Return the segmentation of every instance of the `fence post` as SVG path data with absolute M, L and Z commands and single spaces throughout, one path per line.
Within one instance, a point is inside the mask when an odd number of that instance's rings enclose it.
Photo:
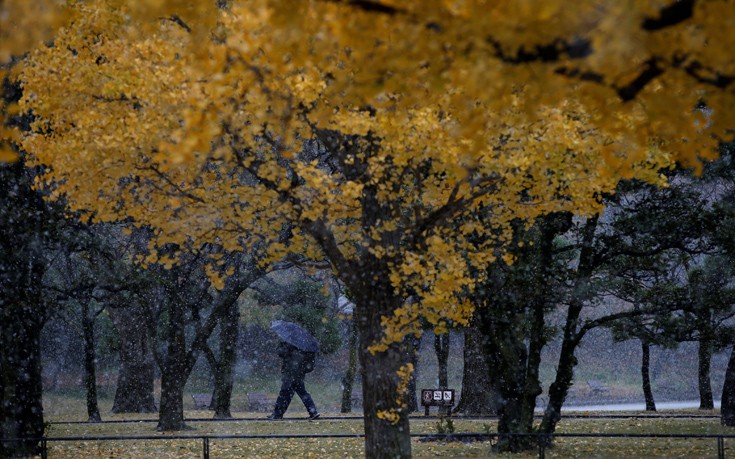
M 205 436 L 204 438 L 203 436 L 203 459 L 209 459 L 209 438 Z
M 717 439 L 718 459 L 725 459 L 724 444 L 724 437 L 719 436 Z
M 552 445 L 552 434 L 537 435 L 539 459 L 545 459 L 545 451 L 546 447 Z
M 47 442 L 46 438 L 44 436 L 41 441 L 41 458 L 44 459 L 48 459 Z

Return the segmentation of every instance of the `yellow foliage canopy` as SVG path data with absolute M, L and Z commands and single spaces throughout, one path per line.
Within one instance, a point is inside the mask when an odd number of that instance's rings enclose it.
M 564 210 L 586 215 L 600 211 L 599 195 L 611 192 L 622 177 L 664 183 L 659 171 L 678 162 L 695 166 L 733 126 L 735 60 L 731 58 L 735 9 L 732 2 L 580 1 L 571 8 L 567 2 L 531 0 L 513 2 L 428 0 L 420 2 L 366 2 L 261 0 L 221 2 L 223 9 L 207 2 L 131 2 L 109 1 L 76 3 L 74 19 L 56 35 L 53 45 L 34 50 L 25 61 L 23 110 L 32 110 L 38 119 L 21 144 L 40 163 L 54 166 L 48 176 L 77 209 L 89 209 L 101 222 L 132 216 L 137 224 L 155 227 L 159 242 L 214 241 L 227 249 L 258 248 L 275 260 L 293 253 L 329 260 L 339 276 L 352 287 L 383 287 L 383 274 L 396 298 L 416 296 L 418 301 L 378 311 L 388 332 L 376 351 L 417 330 L 419 315 L 442 327 L 449 321 L 466 322 L 473 308 L 457 299 L 457 291 L 474 286 L 469 268 L 485 266 L 503 251 L 513 218 L 529 221 L 544 213 Z
M 14 59 L 20 56 L 32 48 L 41 44 L 43 40 L 50 38 L 57 27 L 61 25 L 65 17 L 62 0 L 40 0 L 31 2 L 23 0 L 2 0 L 0 4 L 0 82 L 4 82 L 8 78 L 12 78 L 10 71 Z M 15 161 L 18 154 L 10 147 L 9 142 L 17 142 L 18 138 L 17 132 L 7 128 L 6 123 L 8 117 L 17 113 L 17 107 L 0 98 L 0 163 Z

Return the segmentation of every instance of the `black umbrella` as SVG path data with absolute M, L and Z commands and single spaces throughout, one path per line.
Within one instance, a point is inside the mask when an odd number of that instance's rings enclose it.
M 318 352 L 320 348 L 319 343 L 316 338 L 298 324 L 286 321 L 276 320 L 271 323 L 271 329 L 284 341 L 305 352 Z

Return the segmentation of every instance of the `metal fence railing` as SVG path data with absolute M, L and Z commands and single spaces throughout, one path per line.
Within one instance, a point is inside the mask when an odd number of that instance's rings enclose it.
M 717 434 L 640 434 L 630 433 L 620 434 L 566 433 L 544 434 L 538 433 L 516 434 L 510 434 L 467 432 L 445 434 L 411 434 L 411 438 L 421 438 L 431 440 L 457 440 L 468 439 L 496 441 L 500 438 L 523 437 L 535 438 L 538 448 L 538 459 L 544 459 L 546 452 L 555 439 L 564 438 L 595 438 L 642 439 L 697 439 L 712 440 L 717 452 L 717 459 L 725 459 L 725 439 L 735 439 L 735 435 Z M 92 436 L 44 437 L 36 439 L 0 439 L 0 443 L 15 442 L 30 442 L 37 441 L 40 446 L 42 459 L 48 459 L 48 449 L 49 443 L 58 442 L 89 441 L 101 441 L 180 440 L 201 440 L 203 459 L 210 459 L 210 442 L 218 440 L 258 439 L 309 439 L 332 438 L 364 438 L 366 434 L 335 434 L 233 434 L 211 435 L 165 435 L 107 436 Z
M 721 419 L 720 414 L 686 414 L 664 413 L 660 413 L 632 414 L 634 413 L 616 414 L 563 413 L 561 418 L 566 419 L 681 419 Z M 203 418 L 195 417 L 184 419 L 188 422 L 262 422 L 267 420 L 265 416 L 253 417 L 236 417 L 221 419 L 210 417 Z M 95 423 L 98 424 L 125 424 L 158 423 L 159 418 L 152 418 L 142 419 L 132 418 L 130 419 L 106 419 Z M 498 420 L 498 416 L 453 415 L 452 420 Z M 334 416 L 322 415 L 319 420 L 363 420 L 363 415 L 346 415 Z M 76 425 L 89 424 L 89 420 L 67 420 L 63 421 L 49 421 L 49 425 Z M 432 415 L 427 416 L 422 415 L 410 417 L 414 420 L 437 420 L 446 416 Z M 534 415 L 538 419 L 544 415 Z

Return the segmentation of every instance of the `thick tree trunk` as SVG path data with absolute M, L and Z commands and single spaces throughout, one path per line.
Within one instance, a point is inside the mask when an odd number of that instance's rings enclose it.
M 520 437 L 514 434 L 530 433 L 533 425 L 523 417 L 524 390 L 528 352 L 522 334 L 517 333 L 519 324 L 510 322 L 495 323 L 493 336 L 490 341 L 489 362 L 492 362 L 490 379 L 497 382 L 497 389 L 501 400 L 498 409 L 498 441 L 497 450 L 504 451 L 517 452 L 528 450 L 531 446 L 528 438 Z M 515 320 L 523 320 L 517 316 Z
M 699 343 L 698 354 L 699 359 L 698 368 L 698 382 L 700 398 L 700 405 L 699 409 L 704 410 L 710 410 L 714 409 L 714 405 L 710 374 L 712 351 L 712 344 L 710 340 L 704 339 L 700 339 Z
M 525 316 L 522 312 L 514 311 L 514 305 L 500 303 L 479 309 L 482 334 L 485 338 L 485 355 L 487 360 L 488 380 L 496 387 L 498 398 L 498 442 L 495 448 L 500 451 L 519 452 L 531 448 L 530 439 L 515 435 L 531 432 L 532 422 L 522 416 L 523 410 L 525 381 L 528 352 L 524 340 L 525 334 L 521 332 L 525 324 Z
M 647 340 L 643 339 L 641 341 L 642 355 L 641 366 L 642 386 L 645 399 L 646 411 L 656 411 L 656 408 L 650 380 L 650 344 Z
M 44 423 L 42 397 L 42 375 L 40 342 L 41 334 L 50 306 L 43 301 L 42 280 L 46 265 L 40 253 L 40 242 L 35 236 L 25 240 L 16 240 L 14 232 L 8 232 L 8 237 L 0 238 L 0 312 L 0 457 L 27 457 L 39 453 L 39 443 L 37 439 L 44 435 Z M 4 183 L 0 180 L 0 203 L 3 198 L 4 185 L 10 185 L 12 181 Z M 6 229 L 8 222 L 4 221 L 0 223 L 0 230 Z M 5 441 L 1 439 L 17 439 L 21 441 Z M 35 228 L 37 235 L 41 228 Z
M 128 307 L 108 307 L 108 313 L 118 333 L 120 341 L 120 368 L 112 410 L 113 413 L 152 413 L 157 411 L 154 394 L 155 363 L 146 328 L 142 324 L 146 322 L 139 305 Z
M 94 331 L 95 316 L 90 313 L 90 303 L 88 299 L 82 299 L 82 324 L 84 340 L 84 358 L 85 380 L 86 398 L 88 422 L 101 422 L 101 418 L 98 404 L 96 380 L 96 357 Z
M 735 346 L 732 347 L 725 375 L 721 400 L 721 424 L 727 426 L 735 427 Z
M 490 372 L 485 354 L 486 339 L 478 328 L 478 319 L 474 317 L 469 327 L 464 330 L 464 347 L 463 351 L 464 363 L 460 403 L 455 407 L 455 412 L 473 416 L 497 415 L 499 400 L 496 390 L 489 377 Z
M 348 340 L 348 368 L 342 380 L 342 385 L 343 389 L 342 394 L 341 407 L 340 411 L 343 413 L 348 413 L 352 411 L 352 396 L 354 388 L 354 383 L 357 370 L 358 352 L 358 331 L 356 318 L 355 320 L 354 316 L 349 325 L 350 329 Z
M 236 349 L 238 338 L 240 313 L 237 302 L 233 301 L 228 307 L 224 316 L 220 321 L 220 357 L 215 374 L 215 384 L 212 403 L 215 411 L 214 419 L 227 419 L 232 418 L 231 411 L 231 399 L 234 380 L 234 367 L 236 360 Z
M 411 458 L 410 428 L 407 411 L 403 405 L 406 392 L 400 390 L 408 381 L 401 381 L 400 373 L 405 370 L 408 362 L 406 345 L 402 344 L 391 344 L 386 351 L 372 353 L 368 350 L 370 346 L 380 341 L 384 332 L 381 322 L 381 316 L 387 315 L 400 306 L 402 301 L 386 293 L 392 291 L 387 282 L 385 288 L 373 288 L 363 291 L 357 291 L 356 312 L 360 334 L 359 339 L 360 344 L 359 355 L 362 368 L 363 405 L 365 436 L 365 454 L 367 458 L 378 459 Z M 362 273 L 369 279 L 369 273 Z
M 481 308 L 480 312 L 482 331 L 486 339 L 485 346 L 485 355 L 487 360 L 488 380 L 496 387 L 498 398 L 498 442 L 495 448 L 500 451 L 518 452 L 528 450 L 533 446 L 529 439 L 518 435 L 532 432 L 533 417 L 525 416 L 526 411 L 524 407 L 528 358 L 528 349 L 524 338 L 525 314 L 513 304 L 501 304 L 490 307 Z
M 435 334 L 434 339 L 434 349 L 437 357 L 438 369 L 438 375 L 437 380 L 439 389 L 449 389 L 448 374 L 448 363 L 450 340 L 450 336 L 448 332 L 443 334 Z M 440 407 L 438 411 L 439 415 L 448 415 L 451 411 L 451 407 Z
M 186 429 L 183 411 L 183 392 L 188 377 L 186 341 L 184 326 L 184 313 L 180 305 L 171 302 L 168 307 L 169 317 L 167 339 L 167 353 L 161 369 L 161 394 L 158 431 L 174 431 Z
M 38 440 L 44 433 L 40 346 L 40 336 L 43 324 L 38 318 L 41 315 L 33 303 L 26 303 L 16 300 L 11 304 L 0 298 L 0 438 L 9 439 L 28 439 L 20 441 L 0 441 L 0 457 L 27 457 L 38 453 Z
M 163 431 L 177 431 L 187 429 L 183 413 L 183 393 L 186 382 L 186 378 L 182 377 L 181 373 L 173 369 L 168 369 L 162 372 L 160 409 L 159 414 L 159 423 L 156 430 Z

